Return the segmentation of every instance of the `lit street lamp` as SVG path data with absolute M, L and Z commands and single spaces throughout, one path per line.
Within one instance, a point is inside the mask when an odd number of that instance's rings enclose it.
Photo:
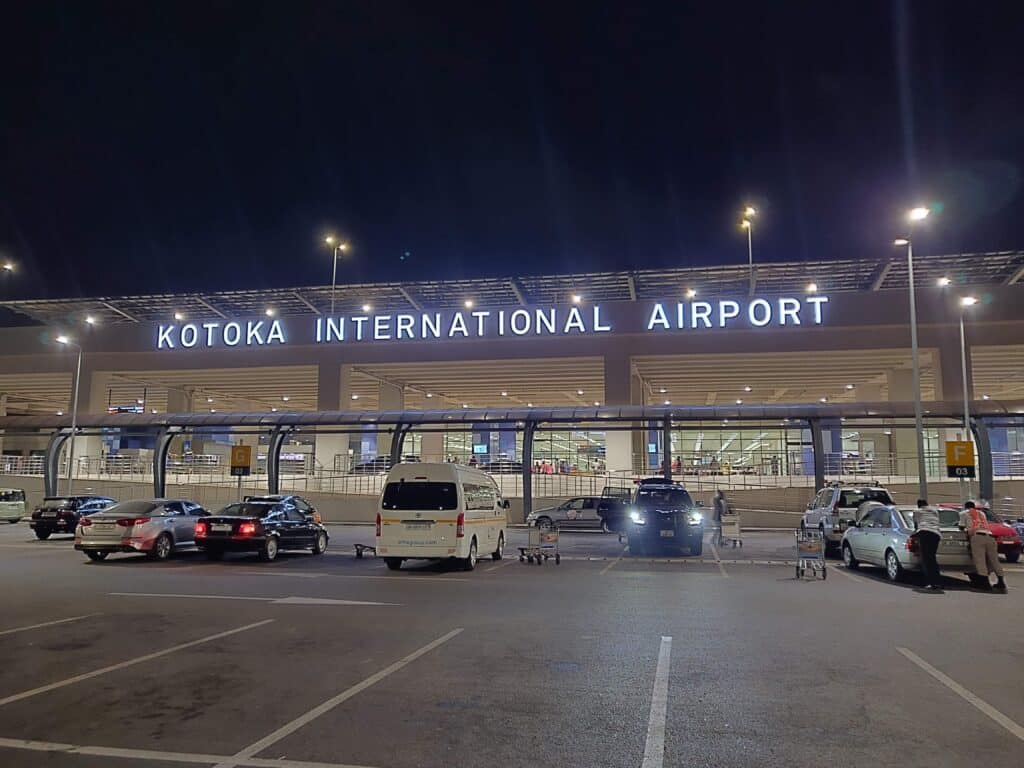
M 965 328 L 965 310 L 976 305 L 979 300 L 973 296 L 961 297 L 959 302 L 961 309 L 959 317 L 960 346 L 961 358 L 961 368 L 964 412 L 964 440 L 969 440 L 970 430 L 969 403 L 966 355 Z
M 742 228 L 746 230 L 748 242 L 748 258 L 750 278 L 750 293 L 753 294 L 755 285 L 753 260 L 752 249 L 752 238 L 753 218 L 756 214 L 756 209 L 751 206 L 746 206 L 743 212 L 743 219 L 741 223 Z
M 74 382 L 74 388 L 70 438 L 68 452 L 69 459 L 68 464 L 67 493 L 70 497 L 72 492 L 74 469 L 75 437 L 76 436 L 79 389 L 83 351 L 81 347 L 65 335 L 58 335 L 55 340 L 62 345 L 71 347 L 77 350 L 77 358 Z
M 928 499 L 924 446 L 923 423 L 921 396 L 921 383 L 914 278 L 913 266 L 912 233 L 914 223 L 922 221 L 929 216 L 930 210 L 922 205 L 909 211 L 907 215 L 910 230 L 907 237 L 896 239 L 893 245 L 906 247 L 907 253 L 909 304 L 911 331 L 912 359 L 916 441 L 919 479 L 919 499 Z
M 348 242 L 338 242 L 336 238 L 332 235 L 328 235 L 325 239 L 325 243 L 333 248 L 332 288 L 331 291 L 331 315 L 333 316 L 335 309 L 336 279 L 338 258 L 340 253 L 345 253 L 348 249 Z

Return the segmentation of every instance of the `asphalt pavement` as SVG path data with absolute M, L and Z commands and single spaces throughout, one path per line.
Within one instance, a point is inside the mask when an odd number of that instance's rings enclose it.
M 508 765 L 607 766 L 1020 766 L 1024 760 L 1024 651 L 1019 630 L 1024 607 L 1024 567 L 1009 568 L 1007 595 L 975 593 L 962 578 L 948 578 L 945 594 L 926 594 L 911 584 L 891 584 L 873 568 L 850 572 L 830 560 L 827 579 L 795 579 L 793 538 L 785 532 L 746 534 L 743 547 L 705 545 L 703 556 L 633 557 L 615 535 L 563 533 L 560 564 L 528 565 L 515 557 L 527 531 L 514 529 L 504 561 L 483 560 L 472 573 L 443 564 L 408 564 L 395 574 L 376 558 L 355 559 L 353 543 L 372 543 L 372 527 L 333 526 L 327 555 L 285 554 L 272 564 L 241 554 L 213 564 L 191 551 L 159 564 L 131 554 L 90 563 L 61 536 L 40 543 L 24 523 L 0 528 L 0 572 L 5 590 L 0 625 L 0 766 L 90 767 L 207 765 L 297 768 L 428 768 Z

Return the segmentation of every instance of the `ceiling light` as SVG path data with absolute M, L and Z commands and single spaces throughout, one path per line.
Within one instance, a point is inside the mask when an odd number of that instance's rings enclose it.
M 694 298 L 697 294 L 697 290 L 693 288 L 688 288 L 685 293 L 686 298 Z
M 950 285 L 952 281 L 949 277 L 944 276 L 937 279 L 937 285 L 940 287 L 946 287 Z
M 90 315 L 86 316 L 84 320 L 87 324 L 92 325 L 96 323 L 97 321 L 95 317 Z
M 976 297 L 972 296 L 965 296 L 960 299 L 960 305 L 964 307 L 968 307 L 976 305 L 979 301 Z
M 506 397 L 508 396 L 508 392 L 503 390 L 502 392 L 501 390 L 501 395 L 502 397 Z
M 140 398 L 136 400 L 136 403 L 140 405 L 144 404 L 144 400 Z
M 573 296 L 572 294 L 572 303 L 576 304 L 580 304 L 582 301 L 582 296 L 578 294 L 574 294 Z
M 736 402 L 737 405 L 741 405 L 743 404 L 743 400 L 741 399 L 737 399 Z
M 821 397 L 819 401 L 822 403 L 826 403 L 828 402 L 828 398 L 826 397 Z
M 580 389 L 577 389 L 576 393 L 578 396 L 582 396 L 584 394 L 584 390 Z
M 426 393 L 425 397 L 428 398 L 428 399 L 433 397 L 433 394 L 431 393 Z
M 275 315 L 275 311 L 273 308 L 269 307 L 265 309 L 265 315 L 268 317 L 272 317 Z
M 905 238 L 898 238 L 893 241 L 894 246 L 905 246 L 909 245 L 909 240 Z
M 855 385 L 853 384 L 848 384 L 844 387 L 848 390 L 853 390 L 855 389 Z
M 290 399 L 290 397 L 286 395 L 282 395 L 281 400 L 285 402 L 289 401 Z
M 9 272 L 13 272 L 14 268 L 14 263 L 8 261 L 3 264 L 3 270 Z
M 534 407 L 534 406 L 532 402 L 528 402 L 526 406 L 531 408 Z
M 216 413 L 216 409 L 212 408 L 210 409 L 210 413 Z
M 372 305 L 368 304 L 363 304 L 361 307 L 362 312 L 367 313 L 371 312 L 373 308 L 372 309 Z
M 57 411 L 56 414 L 58 416 L 63 416 L 64 414 L 64 412 L 62 411 Z
M 277 412 L 278 410 L 278 408 L 276 407 L 272 407 L 271 410 L 271 412 Z
M 667 391 L 667 389 L 663 387 L 662 386 L 659 390 L 659 391 L 661 394 L 665 394 Z
M 151 414 L 155 414 L 157 413 L 157 409 L 151 409 Z
M 752 387 L 748 386 L 745 386 L 743 389 L 745 390 L 743 391 L 748 393 L 752 391 Z
M 808 283 L 805 289 L 807 293 L 816 293 L 818 290 L 818 286 L 816 282 Z
M 594 401 L 594 406 L 600 406 L 600 401 Z
M 462 407 L 463 409 L 467 409 L 469 407 L 468 404 L 464 403 L 463 402 Z
M 667 399 L 664 401 L 664 405 L 671 405 L 671 401 Z
M 70 338 L 65 335 L 58 335 L 55 339 L 56 342 L 61 344 L 66 345 L 70 343 Z
M 884 434 L 887 435 L 891 435 L 893 431 L 889 430 L 884 430 Z
M 988 400 L 990 399 L 990 395 L 986 394 L 982 395 L 982 397 L 983 400 Z
M 467 308 L 471 308 L 474 306 L 474 302 L 472 299 L 468 299 L 464 301 L 464 306 Z
M 179 312 L 175 312 L 173 316 L 175 321 L 182 321 L 185 317 L 183 313 Z
M 206 400 L 207 403 L 213 403 L 214 401 L 215 400 L 211 397 L 207 397 Z

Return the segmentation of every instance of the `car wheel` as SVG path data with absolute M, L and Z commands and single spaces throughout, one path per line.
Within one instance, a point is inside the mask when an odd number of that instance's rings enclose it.
M 701 556 L 703 549 L 703 536 L 695 541 L 691 542 L 690 549 L 690 554 L 693 556 Z
M 852 548 L 849 543 L 844 543 L 842 550 L 843 561 L 845 566 L 850 570 L 856 570 L 859 566 L 859 562 L 852 553 Z
M 51 530 L 43 528 L 35 528 L 35 534 L 39 540 L 45 540 L 49 538 L 52 532 Z
M 553 524 L 551 518 L 545 516 L 537 519 L 534 527 L 540 528 L 545 527 L 549 527 Z
M 1010 552 L 1005 555 L 1007 563 L 1016 563 L 1020 560 L 1021 554 L 1020 550 L 1014 552 Z
M 223 560 L 224 556 L 224 550 L 215 548 L 206 548 L 205 553 L 206 559 L 212 561 L 218 561 Z
M 173 540 L 169 533 L 161 533 L 154 542 L 152 548 L 148 554 L 151 559 L 159 561 L 166 561 L 170 556 L 174 548 Z
M 402 563 L 402 559 L 394 557 L 385 557 L 384 560 L 386 565 L 389 570 L 395 571 L 400 570 Z
M 276 536 L 269 536 L 259 551 L 258 555 L 260 560 L 266 562 L 270 562 L 275 560 L 278 554 L 279 546 Z
M 505 544 L 504 537 L 503 533 L 499 533 L 499 537 L 496 551 L 492 553 L 492 560 L 498 561 L 502 559 L 504 551 Z
M 86 550 L 86 554 L 89 559 L 93 561 L 102 561 L 106 559 L 109 553 L 104 551 Z
M 903 577 L 903 568 L 894 550 L 888 549 L 885 554 L 885 566 L 886 574 L 890 581 L 895 582 L 901 581 Z
M 320 555 L 324 553 L 328 544 L 328 538 L 326 533 L 321 531 L 316 536 L 312 550 L 314 555 Z
M 818 529 L 822 539 L 822 547 L 823 555 L 827 558 L 833 551 L 833 545 L 826 537 L 824 526 L 822 524 Z
M 477 543 L 475 537 L 470 544 L 469 556 L 463 560 L 462 564 L 464 570 L 471 571 L 475 569 L 477 562 Z

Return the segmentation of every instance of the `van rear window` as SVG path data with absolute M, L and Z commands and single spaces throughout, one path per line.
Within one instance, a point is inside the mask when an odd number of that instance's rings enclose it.
M 0 502 L 21 502 L 25 501 L 25 493 L 21 490 L 4 490 L 0 492 Z
M 455 510 L 458 506 L 458 497 L 455 483 L 439 482 L 393 482 L 386 485 L 382 499 L 383 509 L 394 510 Z

